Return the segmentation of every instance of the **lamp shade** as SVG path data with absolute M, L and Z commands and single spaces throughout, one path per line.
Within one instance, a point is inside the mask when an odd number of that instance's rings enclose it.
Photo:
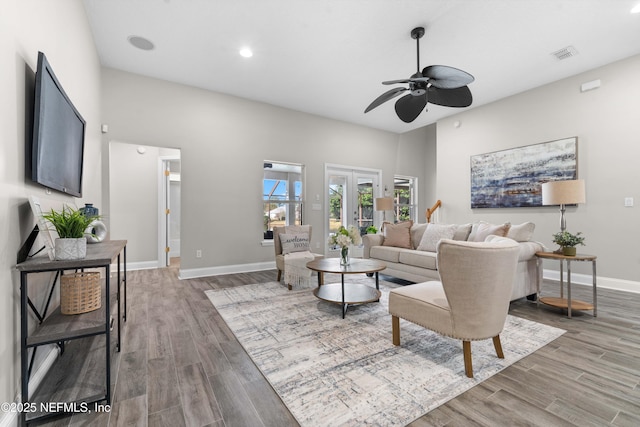
M 585 203 L 586 199 L 585 194 L 585 183 L 583 179 L 576 180 L 554 181 L 545 183 L 541 185 L 542 193 L 542 205 L 561 205 Z
M 375 209 L 376 211 L 380 211 L 393 210 L 393 198 L 388 197 L 384 197 L 382 198 L 376 198 L 375 201 Z

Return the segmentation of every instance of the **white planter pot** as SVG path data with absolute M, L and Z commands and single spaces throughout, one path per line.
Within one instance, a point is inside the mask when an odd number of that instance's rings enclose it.
M 55 260 L 71 260 L 82 259 L 86 257 L 86 252 L 87 240 L 84 238 L 57 238 L 55 242 Z

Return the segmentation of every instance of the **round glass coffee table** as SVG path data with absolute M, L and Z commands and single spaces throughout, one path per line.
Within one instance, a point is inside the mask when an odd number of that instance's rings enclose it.
M 381 294 L 379 290 L 379 276 L 378 272 L 386 268 L 386 264 L 372 259 L 351 259 L 350 264 L 346 266 L 340 266 L 340 258 L 322 258 L 311 261 L 306 264 L 307 268 L 319 272 L 319 286 L 314 291 L 314 295 L 321 300 L 334 303 L 341 304 L 342 308 L 342 318 L 344 318 L 349 305 L 353 305 L 379 301 Z M 352 274 L 364 274 L 367 273 L 375 273 L 375 289 L 364 284 L 350 283 L 345 284 L 345 275 Z M 324 284 L 323 273 L 333 273 L 341 275 L 341 283 Z

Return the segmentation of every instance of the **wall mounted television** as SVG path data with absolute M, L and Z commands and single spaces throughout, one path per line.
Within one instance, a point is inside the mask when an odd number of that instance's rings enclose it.
M 34 121 L 31 154 L 31 177 L 33 181 L 54 190 L 77 197 L 82 197 L 83 156 L 86 122 L 77 110 L 63 89 L 45 55 L 39 51 L 35 82 Z

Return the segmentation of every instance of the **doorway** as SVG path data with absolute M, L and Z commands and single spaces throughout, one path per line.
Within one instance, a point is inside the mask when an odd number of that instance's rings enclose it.
M 172 156 L 161 156 L 159 160 L 161 164 L 160 168 L 159 203 L 159 240 L 158 256 L 160 267 L 169 267 L 172 263 L 179 264 L 180 252 L 180 219 L 181 215 L 180 202 L 181 179 L 180 168 L 180 157 Z
M 379 185 L 381 178 L 381 170 L 356 168 L 348 166 L 330 165 L 325 165 L 325 181 L 326 185 L 325 198 L 325 236 L 336 233 L 341 226 L 347 227 L 353 225 L 359 228 L 361 236 L 365 234 L 368 226 L 380 224 L 375 214 L 373 200 L 380 195 Z M 339 251 L 325 242 L 325 255 L 330 256 L 338 256 Z M 361 248 L 354 248 L 354 256 L 360 256 Z

